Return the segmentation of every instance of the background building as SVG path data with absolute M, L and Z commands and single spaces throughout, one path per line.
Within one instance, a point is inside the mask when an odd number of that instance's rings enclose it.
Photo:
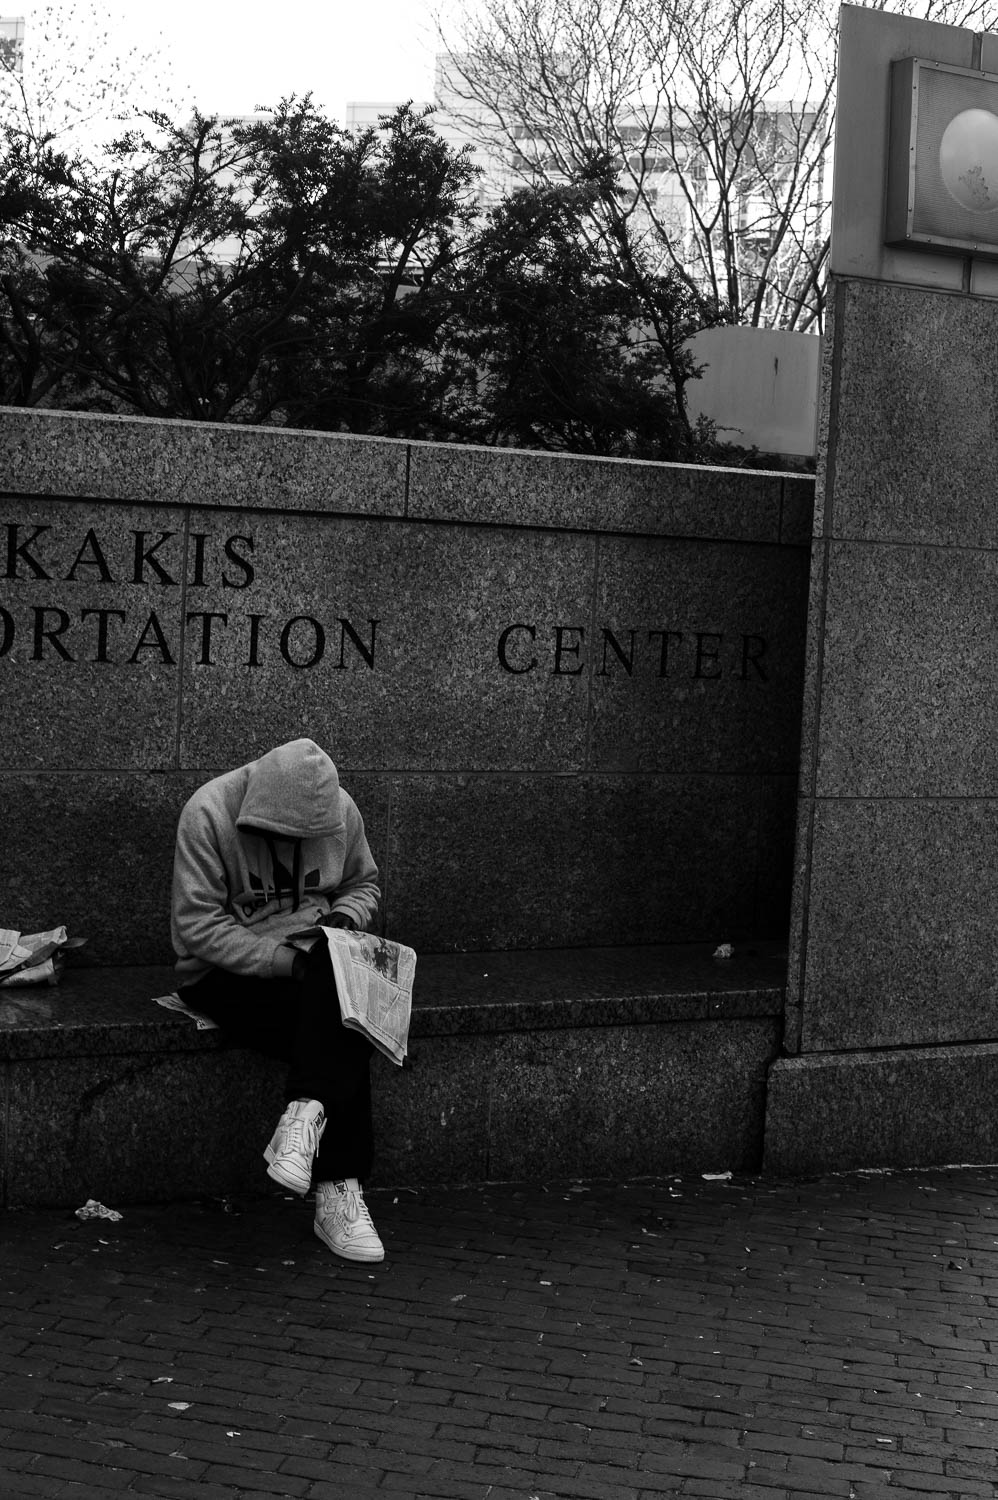
M 0 17 L 0 66 L 19 74 L 22 70 L 24 31 L 25 23 L 23 18 L 12 18 Z
M 810 298 L 823 273 L 829 193 L 822 112 L 803 101 L 774 100 L 752 110 L 750 128 L 733 117 L 721 127 L 729 133 L 726 146 L 737 165 L 720 174 L 709 158 L 716 140 L 717 120 L 708 127 L 691 115 L 683 125 L 654 129 L 636 112 L 612 125 L 621 207 L 632 243 L 641 246 L 653 270 L 664 271 L 677 264 L 705 294 L 726 301 L 732 270 L 737 274 L 740 303 L 737 320 L 773 327 L 807 327 L 807 320 L 793 315 L 797 287 L 802 298 Z M 512 114 L 502 119 L 462 87 L 460 59 L 445 53 L 437 55 L 433 104 L 435 130 L 456 149 L 469 148 L 480 174 L 473 193 L 479 204 L 487 209 L 519 187 L 569 181 L 579 146 Z M 346 126 L 352 129 L 376 128 L 379 118 L 398 108 L 398 101 L 360 101 L 347 103 Z

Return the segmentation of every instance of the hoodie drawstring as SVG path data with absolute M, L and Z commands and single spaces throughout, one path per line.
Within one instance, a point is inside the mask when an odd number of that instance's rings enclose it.
M 293 839 L 293 857 L 291 879 L 292 911 L 297 911 L 300 907 L 303 890 L 302 881 L 302 839 Z M 277 855 L 275 841 L 272 835 L 266 832 L 263 836 L 270 856 L 275 898 L 279 898 L 281 893 L 280 863 Z

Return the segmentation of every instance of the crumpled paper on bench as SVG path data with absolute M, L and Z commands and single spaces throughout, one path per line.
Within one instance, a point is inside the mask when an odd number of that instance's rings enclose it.
M 46 931 L 32 934 L 23 934 L 17 930 L 0 928 L 0 988 L 29 984 L 43 984 L 54 985 L 58 983 L 64 952 L 84 946 L 86 938 L 69 938 L 64 925 Z
M 163 1007 L 177 1012 L 186 1016 L 195 1022 L 198 1030 L 218 1029 L 217 1023 L 206 1015 L 193 1009 L 186 1004 L 178 993 L 172 991 L 169 995 L 154 997 L 153 1002 Z
M 90 1198 L 82 1207 L 75 1210 L 75 1216 L 82 1220 L 94 1219 L 94 1218 L 117 1222 L 122 1219 L 121 1213 L 105 1206 L 97 1200 Z

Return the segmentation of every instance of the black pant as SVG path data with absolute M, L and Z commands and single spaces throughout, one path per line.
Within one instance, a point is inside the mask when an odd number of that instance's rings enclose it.
M 327 1123 L 314 1166 L 313 1181 L 339 1180 L 347 1177 L 366 1178 L 374 1157 L 369 1065 L 373 1045 L 357 1031 L 343 1026 L 327 944 L 319 942 L 309 955 L 303 979 L 265 979 L 243 976 L 216 969 L 181 991 L 184 1002 L 214 1019 L 228 1040 L 289 1064 L 285 1097 L 317 1099 L 324 1107 Z

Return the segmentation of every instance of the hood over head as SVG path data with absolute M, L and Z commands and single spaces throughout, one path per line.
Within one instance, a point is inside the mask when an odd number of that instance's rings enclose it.
M 258 830 L 279 837 L 294 839 L 324 836 L 343 836 L 345 829 L 337 769 L 330 757 L 310 739 L 297 739 L 274 749 L 250 764 L 246 790 L 236 821 L 237 828 Z

